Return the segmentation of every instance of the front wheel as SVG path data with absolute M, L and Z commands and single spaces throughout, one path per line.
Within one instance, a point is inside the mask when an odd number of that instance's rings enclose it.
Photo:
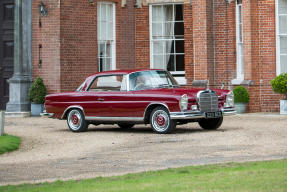
M 170 117 L 169 113 L 167 109 L 163 107 L 156 107 L 151 113 L 150 117 L 150 121 L 151 127 L 156 133 L 164 134 L 166 133 L 170 133 L 175 130 L 176 125 L 176 121 L 170 119 Z
M 209 130 L 214 130 L 218 129 L 221 125 L 223 121 L 223 117 L 219 117 L 221 118 L 207 119 L 203 119 L 198 122 L 201 127 L 201 128 Z
M 67 123 L 69 127 L 70 130 L 74 132 L 82 132 L 86 131 L 88 127 L 88 123 L 85 120 L 85 118 L 83 112 L 78 109 L 71 109 L 73 110 L 69 111 L 67 119 Z

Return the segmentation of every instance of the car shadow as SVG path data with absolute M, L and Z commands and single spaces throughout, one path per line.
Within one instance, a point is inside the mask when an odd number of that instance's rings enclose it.
M 139 126 L 135 127 L 136 128 L 124 129 L 112 126 L 110 127 L 106 126 L 106 127 L 97 128 L 97 126 L 91 126 L 93 127 L 89 127 L 88 132 L 112 132 L 125 133 L 142 134 L 142 133 L 149 134 L 155 134 L 151 128 L 143 126 L 144 127 Z M 187 134 L 205 132 L 223 132 L 227 131 L 225 129 L 211 130 L 206 130 L 199 128 L 190 128 L 178 127 L 180 128 L 176 128 L 174 132 L 171 133 L 174 134 Z

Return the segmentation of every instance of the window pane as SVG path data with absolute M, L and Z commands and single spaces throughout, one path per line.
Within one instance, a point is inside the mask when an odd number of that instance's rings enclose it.
M 287 0 L 279 0 L 279 14 L 287 14 Z
M 167 39 L 173 39 L 174 35 L 174 23 L 172 22 L 168 22 L 164 23 L 165 25 L 164 37 L 162 38 Z
M 163 55 L 164 53 L 164 41 L 154 41 L 153 46 L 153 54 L 159 54 Z
M 165 54 L 173 54 L 174 52 L 174 40 L 169 40 L 164 43 L 166 43 Z
M 98 44 L 98 57 L 105 57 L 105 44 Z
M 176 5 L 175 8 L 175 21 L 183 21 L 183 6 L 181 5 Z
M 287 34 L 287 16 L 279 16 L 279 33 L 282 34 Z
M 175 25 L 174 30 L 175 36 L 179 38 L 183 38 L 184 36 L 184 23 L 182 22 L 176 22 Z
M 238 15 L 239 19 L 238 17 L 239 21 L 237 22 L 242 23 L 242 6 L 238 6 Z
M 106 17 L 108 22 L 112 22 L 113 14 L 112 4 L 108 4 L 110 5 L 106 5 L 107 9 L 107 14 L 106 15 L 108 16 Z
M 170 55 L 168 59 L 167 70 L 170 71 L 175 71 L 175 56 L 174 55 Z
M 156 5 L 152 7 L 152 21 L 155 22 L 163 21 L 163 19 L 162 6 L 158 6 Z
M 113 26 L 113 22 L 109 22 L 107 23 L 108 25 L 108 31 L 107 36 L 107 40 L 112 40 L 113 38 L 113 29 L 114 31 Z
M 105 58 L 103 64 L 103 68 L 102 66 L 103 71 L 111 70 L 111 58 Z
M 281 73 L 287 73 L 287 55 L 281 55 L 280 57 Z
M 100 9 L 100 15 L 101 21 L 106 21 L 106 5 L 105 4 L 101 4 Z
M 175 45 L 176 53 L 184 53 L 184 41 L 180 40 L 181 41 L 175 41 Z
M 184 65 L 185 67 L 184 62 L 185 56 L 183 55 L 176 55 L 176 71 L 185 71 L 185 68 Z
M 171 5 L 167 5 L 165 6 L 164 7 L 164 13 L 165 21 L 171 21 L 169 22 L 174 21 L 173 16 L 173 6 Z
M 241 73 L 243 76 L 244 72 L 244 58 L 242 54 L 241 56 Z
M 157 39 L 162 38 L 162 32 L 163 34 L 162 27 L 162 23 L 153 23 L 152 26 L 152 34 L 154 39 Z
M 165 65 L 164 64 L 165 59 L 164 57 L 166 56 L 162 55 L 155 55 L 153 56 L 153 60 L 154 68 L 157 69 L 165 69 Z
M 280 54 L 287 54 L 287 37 L 280 37 Z
M 240 43 L 238 45 L 238 53 L 236 53 L 240 56 L 244 55 L 243 54 L 243 45 L 244 44 Z

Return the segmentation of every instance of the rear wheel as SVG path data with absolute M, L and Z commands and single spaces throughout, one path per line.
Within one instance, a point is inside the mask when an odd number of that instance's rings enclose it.
M 119 123 L 118 126 L 122 129 L 130 129 L 136 124 L 124 123 Z
M 74 132 L 82 132 L 87 131 L 88 125 L 88 124 L 85 120 L 85 119 L 84 115 L 82 111 L 78 109 L 71 109 L 73 110 L 69 111 L 67 118 L 67 123 L 69 127 L 70 130 Z
M 168 110 L 164 107 L 156 107 L 151 113 L 150 117 L 150 121 L 151 127 L 156 133 L 162 133 L 160 134 L 170 133 L 175 130 L 176 125 L 176 121 L 170 119 L 170 116 Z
M 223 121 L 223 117 L 219 117 L 221 118 L 207 119 L 203 119 L 198 122 L 201 127 L 201 128 L 209 130 L 214 130 L 218 129 L 221 125 Z

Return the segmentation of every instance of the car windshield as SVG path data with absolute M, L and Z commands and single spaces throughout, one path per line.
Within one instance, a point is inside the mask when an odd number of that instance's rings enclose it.
M 129 75 L 129 84 L 130 90 L 141 90 L 155 88 L 171 88 L 175 86 L 178 86 L 178 84 L 175 79 L 171 76 L 169 72 L 163 71 L 142 71 L 140 72 L 136 72 Z

